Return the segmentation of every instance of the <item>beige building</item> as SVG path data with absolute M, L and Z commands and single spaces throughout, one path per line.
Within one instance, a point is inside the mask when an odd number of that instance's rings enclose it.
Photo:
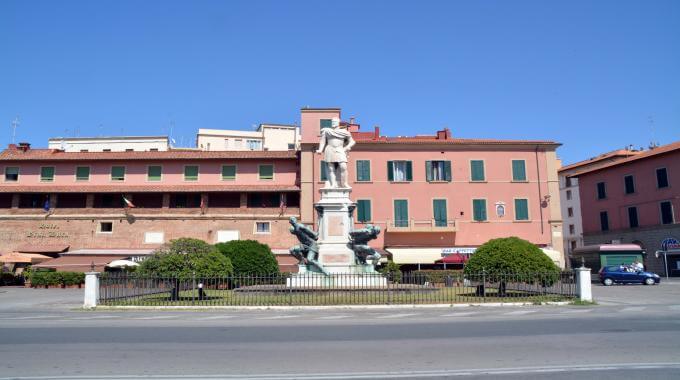
M 98 152 L 153 151 L 168 151 L 170 146 L 168 136 L 112 136 L 110 137 L 59 137 L 48 139 L 48 148 L 61 150 L 67 152 Z
M 258 151 L 264 150 L 269 151 L 299 150 L 300 136 L 299 129 L 296 125 L 273 124 L 260 124 L 256 131 L 231 130 L 211 129 L 199 129 L 197 136 L 197 146 L 200 150 L 211 151 L 243 151 L 247 150 Z

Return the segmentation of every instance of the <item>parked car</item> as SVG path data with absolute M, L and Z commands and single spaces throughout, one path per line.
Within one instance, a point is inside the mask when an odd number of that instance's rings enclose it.
M 629 267 L 615 266 L 608 266 L 600 268 L 599 275 L 600 282 L 606 286 L 612 285 L 615 283 L 642 283 L 648 285 L 652 285 L 660 283 L 660 276 L 654 273 L 643 271 L 637 271 L 633 270 Z

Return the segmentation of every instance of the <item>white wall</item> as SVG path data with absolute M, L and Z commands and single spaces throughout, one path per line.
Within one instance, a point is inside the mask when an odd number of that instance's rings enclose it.
M 567 188 L 566 175 L 570 173 L 559 173 L 561 210 L 563 222 L 563 233 L 565 253 L 569 254 L 572 250 L 572 241 L 576 241 L 576 247 L 583 247 L 583 232 L 581 212 L 581 207 L 579 195 L 578 178 L 571 178 L 571 186 Z M 571 199 L 567 199 L 567 192 L 571 190 Z M 568 211 L 571 207 L 574 215 L 570 217 Z M 574 225 L 574 233 L 570 233 L 570 225 Z
M 53 138 L 48 140 L 48 149 L 62 149 L 67 152 L 78 152 L 82 151 L 95 152 L 102 152 L 106 149 L 115 152 L 120 152 L 132 149 L 134 151 L 149 151 L 153 149 L 160 151 L 167 151 L 169 148 L 168 137 L 107 137 L 99 138 L 95 137 L 91 138 Z

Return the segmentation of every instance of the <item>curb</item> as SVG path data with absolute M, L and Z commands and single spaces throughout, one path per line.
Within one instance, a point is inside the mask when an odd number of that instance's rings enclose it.
M 86 310 L 192 310 L 196 311 L 205 310 L 241 310 L 245 311 L 256 310 L 278 310 L 282 311 L 295 310 L 387 310 L 420 309 L 449 308 L 484 307 L 508 307 L 539 306 L 543 305 L 562 306 L 571 304 L 571 302 L 565 301 L 557 302 L 543 302 L 539 304 L 528 302 L 506 303 L 478 303 L 456 304 L 415 304 L 393 305 L 341 305 L 319 306 L 213 306 L 98 306 L 95 308 L 83 308 Z

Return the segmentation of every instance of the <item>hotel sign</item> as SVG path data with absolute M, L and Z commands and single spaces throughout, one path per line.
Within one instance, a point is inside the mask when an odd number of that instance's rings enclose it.
M 669 237 L 669 238 L 664 239 L 661 244 L 661 248 L 663 251 L 680 250 L 680 243 L 677 239 Z
M 42 223 L 38 225 L 38 231 L 27 231 L 25 236 L 28 238 L 35 238 L 39 239 L 48 238 L 68 238 L 69 234 L 64 231 L 60 231 L 60 227 L 56 224 L 46 223 Z

